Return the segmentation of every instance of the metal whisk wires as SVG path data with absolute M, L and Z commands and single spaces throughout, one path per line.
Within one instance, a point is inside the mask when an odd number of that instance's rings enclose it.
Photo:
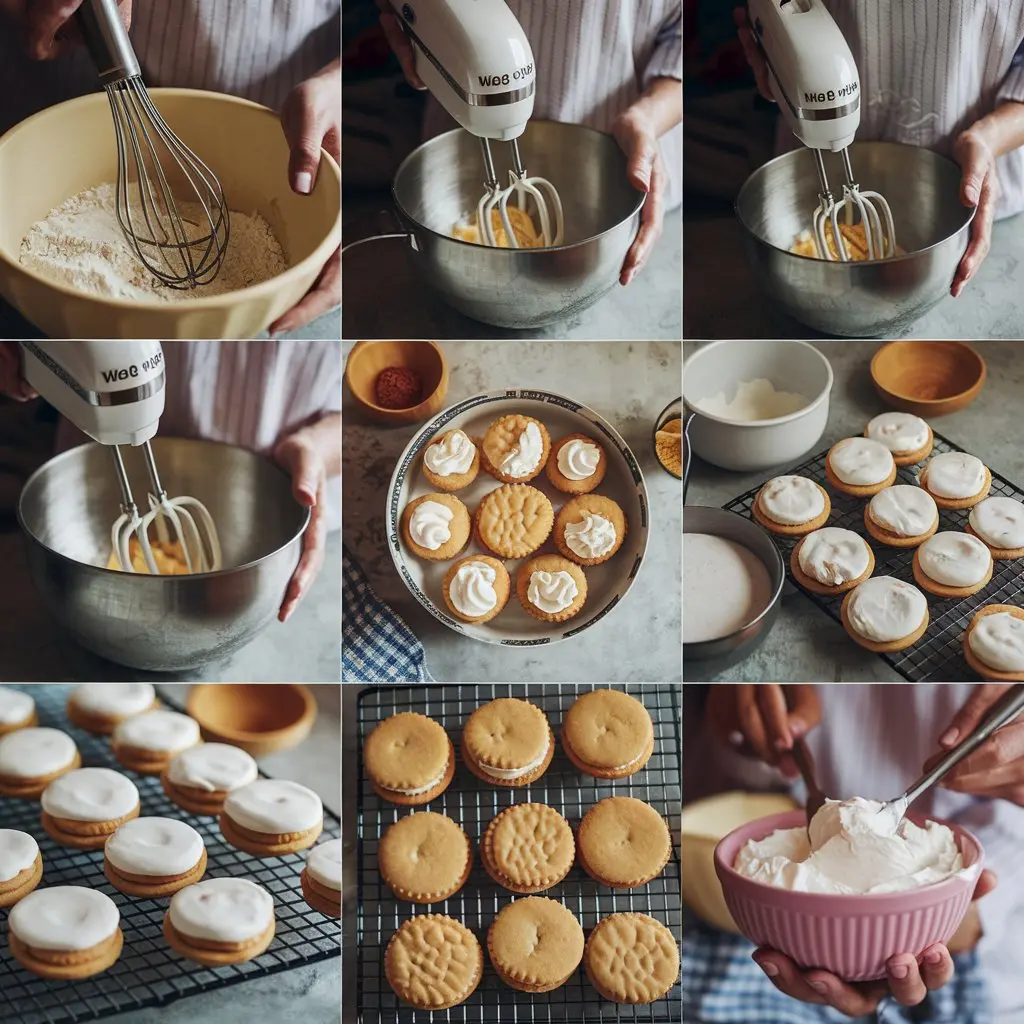
M 820 185 L 819 204 L 814 213 L 813 226 L 818 251 L 823 259 L 846 262 L 850 260 L 849 251 L 841 230 L 840 217 L 843 224 L 850 226 L 857 222 L 856 215 L 863 226 L 868 260 L 886 259 L 896 255 L 895 229 L 891 209 L 883 196 L 876 191 L 861 191 L 854 178 L 848 149 L 841 149 L 844 173 L 843 199 L 836 203 L 827 178 L 822 150 L 814 147 L 813 151 Z M 826 225 L 831 226 L 836 256 L 828 243 Z

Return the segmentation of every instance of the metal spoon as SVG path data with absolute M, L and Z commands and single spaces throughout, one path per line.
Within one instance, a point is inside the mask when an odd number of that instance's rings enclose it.
M 803 738 L 798 736 L 794 741 L 791 753 L 805 783 L 807 790 L 806 812 L 808 831 L 810 822 L 816 812 L 824 805 L 828 798 L 816 781 L 812 756 Z

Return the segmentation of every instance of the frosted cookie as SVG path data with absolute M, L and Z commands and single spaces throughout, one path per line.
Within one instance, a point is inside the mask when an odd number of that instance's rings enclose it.
M 138 774 L 149 775 L 160 775 L 177 754 L 200 743 L 201 739 L 198 723 L 187 715 L 164 710 L 154 710 L 125 719 L 116 726 L 111 740 L 114 757 L 122 765 Z
M 431 486 L 441 492 L 453 492 L 468 486 L 476 479 L 480 466 L 480 456 L 476 445 L 462 430 L 454 429 L 439 436 L 423 451 L 423 474 Z
M 441 1010 L 459 1005 L 473 993 L 481 981 L 484 961 L 482 948 L 472 931 L 456 920 L 443 915 L 425 914 L 405 921 L 389 941 L 385 955 L 385 974 L 389 984 L 399 999 L 420 1010 Z
M 932 429 L 925 421 L 916 415 L 896 411 L 880 414 L 869 421 L 864 432 L 865 437 L 883 444 L 889 449 L 897 466 L 905 466 L 922 462 L 932 451 L 934 440 Z
M 990 551 L 982 541 L 971 534 L 952 531 L 943 531 L 937 533 L 920 545 L 914 553 L 913 572 L 915 580 L 921 588 L 941 598 L 956 598 L 969 596 L 983 589 L 992 578 L 993 561 Z
M 513 892 L 528 894 L 544 891 L 559 883 L 572 868 L 575 855 L 575 845 L 571 828 L 565 818 L 554 809 L 542 803 L 519 803 L 506 808 L 490 822 L 480 842 L 481 861 L 487 872 L 498 884 Z
M 0 797 L 12 797 L 24 799 L 36 799 L 54 779 L 80 766 L 81 760 L 77 747 L 69 734 L 52 728 L 32 727 L 18 730 L 0 738 Z
M 613 1002 L 623 1004 L 647 1004 L 663 997 L 672 989 L 679 975 L 680 965 L 679 949 L 669 929 L 657 920 L 641 913 L 616 913 L 601 919 L 587 940 L 584 957 L 584 966 L 588 979 L 601 996 Z
M 37 887 L 42 877 L 43 867 L 41 855 L 37 842 L 31 835 L 22 831 L 9 829 L 0 829 L 0 908 L 13 906 Z
M 935 455 L 923 468 L 920 475 L 920 485 L 929 492 L 941 509 L 960 509 L 971 508 L 987 496 L 991 486 L 991 473 L 981 460 L 965 452 L 949 452 Z
M 561 737 L 563 749 L 575 766 L 589 775 L 599 778 L 624 778 L 641 770 L 652 755 L 654 744 L 654 728 L 649 714 L 641 702 L 620 690 L 610 689 L 596 689 L 577 698 L 563 719 Z
M 70 771 L 51 782 L 41 795 L 41 826 L 58 844 L 75 849 L 88 850 L 102 849 L 108 838 L 124 823 L 139 816 L 141 810 L 138 790 L 132 781 L 119 772 L 110 769 L 90 767 Z
M 469 539 L 471 528 L 470 514 L 461 500 L 452 494 L 442 493 L 433 493 L 416 498 L 405 506 L 401 522 L 402 537 L 409 550 L 418 557 L 430 561 L 443 561 L 454 557 L 464 548 Z
M 0 738 L 12 732 L 38 724 L 34 699 L 26 693 L 12 688 L 0 686 Z
M 578 859 L 585 872 L 601 884 L 614 888 L 630 888 L 643 885 L 661 874 L 671 855 L 671 837 L 666 822 L 655 809 L 643 801 L 630 797 L 610 797 L 602 800 L 587 811 L 580 824 L 577 835 Z
M 984 606 L 976 613 L 964 635 L 964 654 L 968 665 L 983 679 L 994 682 L 1007 682 L 1024 681 L 1024 609 L 1010 605 L 994 604 Z
M 218 820 L 222 835 L 229 844 L 256 857 L 271 858 L 307 849 L 315 843 L 323 828 L 323 807 L 319 796 L 311 790 L 294 782 L 274 779 L 259 779 L 228 793 Z
M 218 816 L 229 792 L 256 780 L 258 776 L 257 764 L 249 754 L 235 746 L 218 743 L 203 743 L 184 750 L 174 756 L 160 775 L 163 790 L 173 803 L 192 814 L 203 816 Z
M 926 491 L 919 487 L 901 484 L 886 488 L 874 495 L 863 511 L 865 528 L 874 539 L 887 546 L 901 548 L 916 547 L 937 531 L 939 523 L 939 512 L 934 498 Z
M 576 916 L 559 901 L 540 896 L 530 896 L 505 905 L 488 928 L 487 941 L 489 957 L 499 978 L 509 986 L 520 991 L 535 993 L 548 992 L 558 988 L 567 982 L 581 962 L 585 946 L 583 930 Z
M 341 858 L 342 839 L 331 839 L 312 848 L 307 856 L 306 864 L 300 875 L 300 886 L 307 904 L 327 917 L 341 918 L 341 895 L 342 881 Z
M 981 539 L 989 548 L 995 560 L 1011 560 L 1024 557 L 1024 504 L 1014 499 L 1001 496 L 993 496 L 985 499 L 971 509 L 967 530 Z
M 503 563 L 497 559 L 487 555 L 471 555 L 456 561 L 447 572 L 442 585 L 442 594 L 449 611 L 462 622 L 481 623 L 491 620 L 503 610 L 510 596 L 511 582 L 508 572 Z
M 68 698 L 66 710 L 69 719 L 80 728 L 97 735 L 110 735 L 121 721 L 131 717 L 156 708 L 158 704 L 154 687 L 145 683 L 84 684 L 75 688 Z
M 482 441 L 483 467 L 495 478 L 506 483 L 525 483 L 543 472 L 551 447 L 550 437 L 544 425 L 534 418 L 521 415 L 508 415 L 500 418 L 490 425 Z
M 892 453 L 886 445 L 878 441 L 862 437 L 854 437 L 839 441 L 828 452 L 825 464 L 826 474 L 831 485 L 846 494 L 856 497 L 870 496 L 893 484 L 896 478 L 896 464 Z
M 843 624 L 851 638 L 862 647 L 875 652 L 894 652 L 910 647 L 923 636 L 929 621 L 927 600 L 916 587 L 889 576 L 871 577 L 848 593 L 842 602 L 841 615 Z
M 454 748 L 445 731 L 436 721 L 414 712 L 402 712 L 386 719 L 376 726 L 365 742 L 363 753 L 365 768 L 377 795 L 393 803 L 408 806 L 425 804 L 445 791 L 453 779 L 455 758 Z
M 548 622 L 562 622 L 578 614 L 583 608 L 587 594 L 587 584 L 585 575 L 579 566 L 560 555 L 538 555 L 525 561 L 518 570 L 516 580 L 516 590 L 519 601 L 526 612 L 533 617 Z
M 595 490 L 604 479 L 607 468 L 607 457 L 602 447 L 587 435 L 575 433 L 562 438 L 552 445 L 546 466 L 546 473 L 552 485 L 560 491 L 572 494 L 584 494 Z
M 385 831 L 378 848 L 378 867 L 383 880 L 398 898 L 419 904 L 428 904 L 445 900 L 461 889 L 469 878 L 473 860 L 471 843 L 462 828 L 449 817 L 433 812 L 418 812 L 402 817 Z
M 554 735 L 543 712 L 535 705 L 527 701 L 513 698 L 500 698 L 478 707 L 463 726 L 461 741 L 462 762 L 479 778 L 493 785 L 512 787 L 527 785 L 541 777 L 550 765 L 554 752 Z
M 186 886 L 198 883 L 206 872 L 207 855 L 202 836 L 186 822 L 176 819 L 153 816 L 136 818 L 125 822 L 107 840 L 104 847 L 104 874 L 114 888 L 133 897 L 154 899 L 169 896 Z
M 106 971 L 118 960 L 123 946 L 119 909 L 110 897 L 94 889 L 76 886 L 55 886 L 35 890 L 26 896 L 11 909 L 8 919 L 10 950 L 15 959 L 29 971 L 49 980 L 77 981 Z
M 550 501 L 545 494 L 532 486 L 518 484 L 499 487 L 486 495 L 480 502 L 473 519 L 474 533 L 480 545 L 500 558 L 523 558 L 533 553 L 546 541 L 551 532 L 554 521 L 554 512 Z
M 806 589 L 819 594 L 838 594 L 848 591 L 869 577 L 874 570 L 875 562 L 873 553 L 864 539 L 852 531 L 834 527 L 826 527 L 815 531 L 800 540 L 791 552 L 790 567 L 796 582 Z
M 620 506 L 610 498 L 595 494 L 588 494 L 572 498 L 559 510 L 555 522 L 553 539 L 560 553 L 565 557 L 582 566 L 592 566 L 608 561 L 620 549 L 628 531 L 628 521 Z
M 805 477 L 794 475 L 785 475 L 769 479 L 759 491 L 752 508 L 753 517 L 762 526 L 772 532 L 784 536 L 802 536 L 822 527 L 829 517 L 831 506 L 829 495 L 820 485 Z
M 163 922 L 163 933 L 169 945 L 183 957 L 208 967 L 216 967 L 245 962 L 264 952 L 272 942 L 275 931 L 274 906 L 272 896 L 262 887 L 244 878 L 211 878 L 183 888 L 174 894 Z

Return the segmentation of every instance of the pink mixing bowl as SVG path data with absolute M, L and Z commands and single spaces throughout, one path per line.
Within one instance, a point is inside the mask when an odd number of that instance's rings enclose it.
M 806 815 L 801 809 L 768 816 L 735 829 L 719 842 L 714 852 L 715 866 L 726 903 L 740 931 L 756 945 L 771 947 L 789 956 L 799 967 L 825 969 L 850 982 L 883 978 L 887 959 L 898 952 L 919 955 L 931 944 L 950 940 L 968 909 L 984 860 L 984 850 L 974 835 L 953 822 L 934 819 L 952 829 L 968 872 L 919 889 L 883 894 L 847 895 L 795 892 L 755 882 L 739 874 L 732 866 L 740 849 L 751 839 L 760 840 L 775 830 L 806 826 Z M 920 825 L 927 819 L 911 813 L 910 818 Z

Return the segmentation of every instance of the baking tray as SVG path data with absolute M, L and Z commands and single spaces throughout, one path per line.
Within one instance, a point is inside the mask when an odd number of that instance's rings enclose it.
M 975 674 L 963 657 L 963 635 L 975 613 L 984 605 L 997 603 L 1016 604 L 1024 584 L 1024 559 L 1009 561 L 995 561 L 992 579 L 981 591 L 966 598 L 943 599 L 926 592 L 930 619 L 926 632 L 918 642 L 905 650 L 878 655 L 907 681 L 951 682 L 974 678 Z M 833 508 L 826 526 L 850 529 L 868 540 L 877 561 L 872 576 L 890 575 L 919 588 L 913 576 L 912 565 L 915 548 L 899 549 L 886 547 L 868 535 L 863 520 L 863 511 L 868 500 L 845 495 L 829 484 L 825 470 L 826 448 L 785 473 L 809 477 L 827 489 Z M 845 594 L 834 596 L 817 595 L 800 588 L 793 579 L 789 566 L 790 555 L 799 539 L 770 534 L 785 560 L 787 579 L 811 601 L 841 625 L 840 609 Z M 939 530 L 964 531 L 971 510 L 947 510 L 939 508 Z M 992 470 L 992 484 L 989 495 L 1024 500 L 1024 491 Z M 752 519 L 752 508 L 760 489 L 760 484 L 722 506 Z M 896 484 L 918 485 L 917 475 L 922 466 L 897 467 Z M 934 431 L 934 454 L 966 451 Z
M 26 831 L 35 837 L 42 853 L 44 872 L 41 886 L 82 885 L 104 892 L 118 904 L 125 941 L 122 955 L 109 971 L 78 982 L 50 982 L 26 971 L 11 955 L 7 941 L 7 912 L 0 910 L 0 1020 L 5 1024 L 68 1024 L 97 1020 L 128 1011 L 165 1005 L 187 996 L 225 987 L 340 955 L 340 922 L 323 916 L 305 903 L 298 883 L 306 852 L 261 861 L 225 844 L 215 818 L 191 816 L 165 797 L 158 777 L 140 776 L 115 762 L 107 741 L 81 730 L 67 719 L 64 709 L 71 687 L 64 685 L 13 686 L 31 694 L 35 701 L 40 725 L 63 729 L 76 740 L 84 767 L 109 767 L 127 774 L 139 789 L 143 815 L 170 816 L 187 822 L 203 836 L 208 856 L 207 877 L 241 876 L 262 885 L 273 895 L 277 934 L 268 950 L 250 962 L 215 969 L 205 968 L 173 953 L 162 936 L 162 924 L 169 900 L 135 899 L 116 891 L 103 875 L 103 851 L 85 852 L 59 846 L 39 826 L 39 802 L 0 798 L 0 827 Z M 340 821 L 325 808 L 323 839 L 340 836 Z M 181 710 L 161 695 L 163 704 Z
M 558 739 L 562 718 L 576 698 L 594 687 L 576 684 L 544 685 L 505 684 L 413 687 L 379 687 L 360 691 L 356 723 L 358 740 L 356 813 L 358 906 L 356 916 L 357 964 L 356 1001 L 359 1024 L 413 1024 L 449 1022 L 460 1024 L 559 1022 L 607 1024 L 626 1022 L 682 1022 L 679 984 L 663 999 L 645 1006 L 620 1005 L 603 1000 L 591 986 L 581 965 L 566 984 L 550 993 L 532 994 L 516 991 L 499 980 L 485 955 L 484 977 L 475 993 L 464 1003 L 449 1010 L 425 1012 L 401 1004 L 385 978 L 384 955 L 388 941 L 403 921 L 420 913 L 446 914 L 468 925 L 486 950 L 486 930 L 498 912 L 514 895 L 496 884 L 479 863 L 478 842 L 488 824 L 504 807 L 533 800 L 549 804 L 565 816 L 575 830 L 584 813 L 599 800 L 612 795 L 632 796 L 649 803 L 667 819 L 673 839 L 673 854 L 662 875 L 641 888 L 614 890 L 597 884 L 576 864 L 561 883 L 541 894 L 561 901 L 578 916 L 587 935 L 601 918 L 615 912 L 642 911 L 665 923 L 681 943 L 681 909 L 679 848 L 681 800 L 681 688 L 669 686 L 618 686 L 646 704 L 655 728 L 655 752 L 642 771 L 623 780 L 598 780 L 578 771 L 557 747 L 551 766 L 537 782 L 521 788 L 489 787 L 465 768 L 458 752 L 460 727 L 478 706 L 501 696 L 528 699 L 544 711 Z M 382 881 L 377 868 L 378 841 L 386 828 L 410 811 L 379 799 L 365 774 L 361 749 L 366 737 L 380 720 L 402 711 L 417 711 L 443 724 L 454 744 L 457 762 L 455 776 L 447 791 L 425 807 L 452 817 L 465 830 L 474 846 L 474 864 L 467 884 L 450 899 L 424 906 L 398 900 Z

